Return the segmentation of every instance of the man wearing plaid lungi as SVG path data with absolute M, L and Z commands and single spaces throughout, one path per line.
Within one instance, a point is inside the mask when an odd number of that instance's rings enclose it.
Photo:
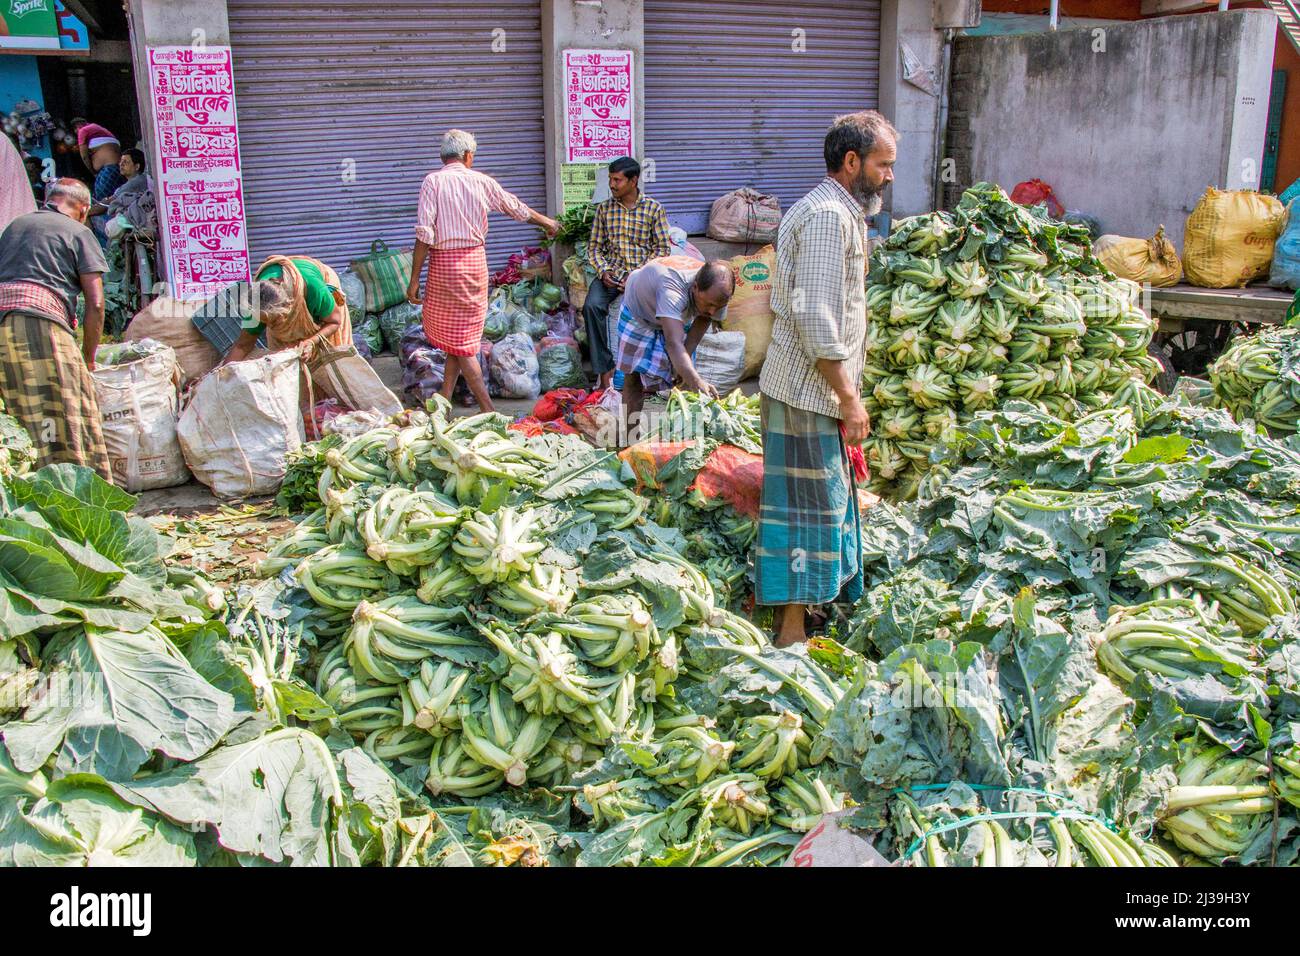
M 728 262 L 717 260 L 705 263 L 690 257 L 674 255 L 652 260 L 629 275 L 618 323 L 617 366 L 625 375 L 623 401 L 630 429 L 636 426 L 642 408 L 645 391 L 654 391 L 678 381 L 684 389 L 715 397 L 718 390 L 699 375 L 691 356 L 711 323 L 722 324 L 736 281 Z
M 893 179 L 896 132 L 880 113 L 867 111 L 837 117 L 825 139 L 826 178 L 790 208 L 779 226 L 772 302 L 774 318 L 772 341 L 760 375 L 764 471 L 755 571 L 757 604 L 779 606 L 777 647 L 807 641 L 806 607 L 860 598 L 863 574 L 857 494 L 847 448 L 863 442 L 871 426 L 859 392 L 865 356 L 866 217 L 880 211 L 882 189 Z
M 103 274 L 108 268 L 99 244 L 86 224 L 92 200 L 89 190 L 77 179 L 61 179 L 49 185 L 45 208 L 13 220 L 0 236 L 0 395 L 6 408 L 30 433 L 41 465 L 65 462 L 90 467 L 111 482 L 111 472 L 91 373 L 104 319 Z M 75 304 L 78 294 L 86 296 L 82 350 L 79 354 L 75 333 Z

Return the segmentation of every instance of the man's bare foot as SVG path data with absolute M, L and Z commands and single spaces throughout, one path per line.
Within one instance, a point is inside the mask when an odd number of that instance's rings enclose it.
M 788 647 L 798 643 L 806 642 L 807 638 L 805 627 L 805 609 L 803 605 L 792 605 L 785 605 L 779 614 L 778 625 L 778 633 L 773 645 L 779 648 Z

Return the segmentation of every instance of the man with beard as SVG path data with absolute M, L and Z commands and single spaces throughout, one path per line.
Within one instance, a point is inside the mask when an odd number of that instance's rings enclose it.
M 775 317 L 771 343 L 760 377 L 764 472 L 755 572 L 757 604 L 779 606 L 777 646 L 806 641 L 805 608 L 837 601 L 855 601 L 862 594 L 862 558 L 856 489 L 848 449 L 863 442 L 871 425 L 859 394 L 866 332 L 865 282 L 867 234 L 866 217 L 880 211 L 882 190 L 893 180 L 897 132 L 879 112 L 866 111 L 837 117 L 824 141 L 827 178 L 792 206 L 782 219 L 778 234 L 772 304 Z

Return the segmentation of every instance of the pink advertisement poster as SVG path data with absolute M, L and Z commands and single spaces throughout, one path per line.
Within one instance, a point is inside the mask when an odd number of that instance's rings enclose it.
M 229 283 L 250 279 L 231 53 L 229 47 L 162 47 L 149 50 L 150 85 L 160 164 L 155 177 L 173 296 L 182 299 L 208 297 Z
M 567 50 L 563 52 L 565 80 L 565 111 L 567 163 L 600 163 L 633 153 L 633 60 L 631 50 Z

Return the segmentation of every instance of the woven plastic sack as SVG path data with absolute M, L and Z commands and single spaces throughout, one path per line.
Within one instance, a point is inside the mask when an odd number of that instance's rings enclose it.
M 301 445 L 305 436 L 299 404 L 300 361 L 295 351 L 289 350 L 219 367 L 198 383 L 179 419 L 176 432 L 185 460 L 195 477 L 220 497 L 233 498 L 274 493 L 279 487 L 287 469 L 287 456 Z
M 183 386 L 207 373 L 219 362 L 222 356 L 196 327 L 191 318 L 197 310 L 199 302 L 186 302 L 166 296 L 160 296 L 135 315 L 123 335 L 125 341 L 155 340 L 172 348 L 183 375 Z
M 746 338 L 742 331 L 717 331 L 703 335 L 692 358 L 697 371 L 704 380 L 713 385 L 724 395 L 735 389 L 742 379 L 745 368 Z
M 145 338 L 141 342 L 101 347 L 96 354 L 96 368 L 93 373 L 97 403 L 114 483 L 132 493 L 184 484 L 190 477 L 177 436 L 179 409 L 178 389 L 182 373 L 173 348 Z
M 1187 220 L 1184 237 L 1183 266 L 1187 281 L 1194 285 L 1211 288 L 1236 288 L 1267 276 L 1285 213 L 1282 203 L 1275 197 L 1248 190 L 1222 191 L 1209 186 Z
M 1183 268 L 1173 244 L 1165 237 L 1163 224 L 1150 239 L 1127 237 L 1111 234 L 1101 236 L 1093 243 L 1093 252 L 1104 265 L 1118 276 L 1142 284 L 1148 283 L 1154 287 L 1168 287 L 1178 284 L 1183 275 Z
M 656 490 L 660 488 L 659 475 L 664 466 L 684 451 L 695 446 L 696 441 L 644 441 L 628 447 L 619 452 L 618 456 L 631 472 L 636 482 L 636 490 L 639 494 L 649 490 Z
M 766 243 L 775 241 L 782 214 L 779 200 L 775 196 L 762 194 L 749 186 L 724 194 L 712 204 L 706 234 L 717 241 L 748 243 Z
M 775 316 L 770 305 L 776 256 L 774 246 L 767 246 L 752 255 L 733 257 L 730 261 L 735 277 L 735 289 L 727 307 L 723 330 L 743 332 L 745 339 L 744 365 L 742 378 L 752 377 L 760 371 L 770 344 Z
M 729 506 L 739 514 L 752 518 L 758 517 L 763 481 L 763 458 L 731 445 L 720 445 L 701 462 L 696 441 L 687 441 L 646 441 L 630 446 L 619 453 L 620 459 L 627 465 L 636 481 L 638 494 L 649 491 L 687 492 L 696 506 L 706 508 Z
M 370 254 L 352 262 L 350 268 L 362 281 L 365 291 L 365 311 L 378 313 L 390 308 L 405 300 L 412 271 L 413 250 L 401 252 L 389 250 L 383 239 L 377 239 L 372 243 Z

